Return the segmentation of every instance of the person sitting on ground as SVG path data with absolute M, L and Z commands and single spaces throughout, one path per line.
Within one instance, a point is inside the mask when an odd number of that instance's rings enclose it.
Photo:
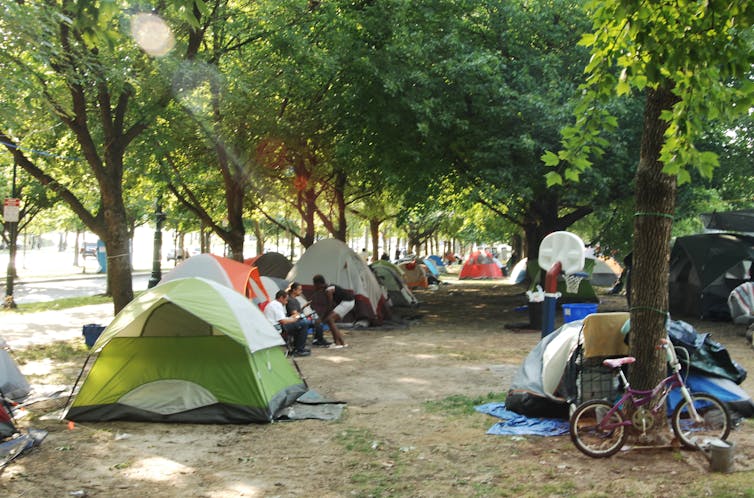
M 275 294 L 275 299 L 268 303 L 264 310 L 264 315 L 275 325 L 279 325 L 283 332 L 284 337 L 293 339 L 293 356 L 309 356 L 311 351 L 306 348 L 307 330 L 304 325 L 299 319 L 298 315 L 288 317 L 286 311 L 286 304 L 288 300 L 288 292 L 281 290 Z
M 286 306 L 288 316 L 299 316 L 306 330 L 310 328 L 314 328 L 314 339 L 312 345 L 320 347 L 328 347 L 332 344 L 323 337 L 323 327 L 321 321 L 313 314 L 307 316 L 303 311 L 310 303 L 299 297 L 303 295 L 303 289 L 300 283 L 296 282 L 292 282 L 288 287 L 287 291 L 288 295 L 288 300 Z
M 354 308 L 355 300 L 351 293 L 339 286 L 334 284 L 328 285 L 325 279 L 322 275 L 314 275 L 313 280 L 315 291 L 324 301 L 321 315 L 323 322 L 329 326 L 334 342 L 333 348 L 340 348 L 347 347 L 342 334 L 335 323 L 340 320 L 349 312 Z

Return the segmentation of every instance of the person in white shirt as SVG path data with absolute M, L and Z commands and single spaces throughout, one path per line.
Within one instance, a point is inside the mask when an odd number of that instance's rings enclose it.
M 268 320 L 282 329 L 284 338 L 291 338 L 293 343 L 293 355 L 298 357 L 311 355 L 310 350 L 306 348 L 307 331 L 299 316 L 288 316 L 286 312 L 286 306 L 288 299 L 287 291 L 280 290 L 275 294 L 275 299 L 265 306 L 264 313 Z

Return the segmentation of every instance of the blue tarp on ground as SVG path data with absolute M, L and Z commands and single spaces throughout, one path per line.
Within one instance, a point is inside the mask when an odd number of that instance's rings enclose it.
M 484 413 L 504 420 L 495 424 L 487 432 L 487 434 L 498 435 L 527 435 L 550 436 L 558 436 L 568 434 L 569 430 L 569 424 L 567 420 L 559 419 L 531 417 L 527 417 L 506 409 L 504 403 L 501 402 L 497 403 L 489 403 L 475 407 L 476 412 Z

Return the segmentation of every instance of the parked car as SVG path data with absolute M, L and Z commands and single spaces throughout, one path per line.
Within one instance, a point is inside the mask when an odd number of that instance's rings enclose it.
M 97 257 L 97 243 L 91 242 L 85 242 L 79 249 L 80 254 L 85 258 L 89 256 L 93 257 Z
M 198 247 L 193 247 L 188 249 L 184 248 L 183 254 L 178 250 L 174 248 L 169 250 L 166 257 L 168 261 L 174 260 L 177 262 L 190 257 L 201 253 L 201 249 Z
M 181 251 L 174 248 L 172 248 L 168 250 L 167 255 L 166 257 L 168 261 L 175 260 L 176 262 L 180 261 L 184 259 L 184 255 L 180 253 L 182 252 Z

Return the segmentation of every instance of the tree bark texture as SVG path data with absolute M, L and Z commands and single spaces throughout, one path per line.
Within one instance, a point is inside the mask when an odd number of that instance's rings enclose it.
M 676 177 L 662 172 L 663 166 L 659 159 L 667 124 L 660 116 L 663 111 L 670 110 L 677 101 L 670 88 L 661 87 L 647 92 L 639 165 L 636 174 L 636 211 L 634 220 L 633 263 L 631 274 L 631 329 L 630 338 L 632 354 L 637 358 L 636 367 L 631 370 L 631 384 L 638 389 L 653 388 L 666 372 L 665 356 L 655 348 L 666 335 L 665 323 L 668 316 L 668 288 L 671 230 L 676 197 Z

